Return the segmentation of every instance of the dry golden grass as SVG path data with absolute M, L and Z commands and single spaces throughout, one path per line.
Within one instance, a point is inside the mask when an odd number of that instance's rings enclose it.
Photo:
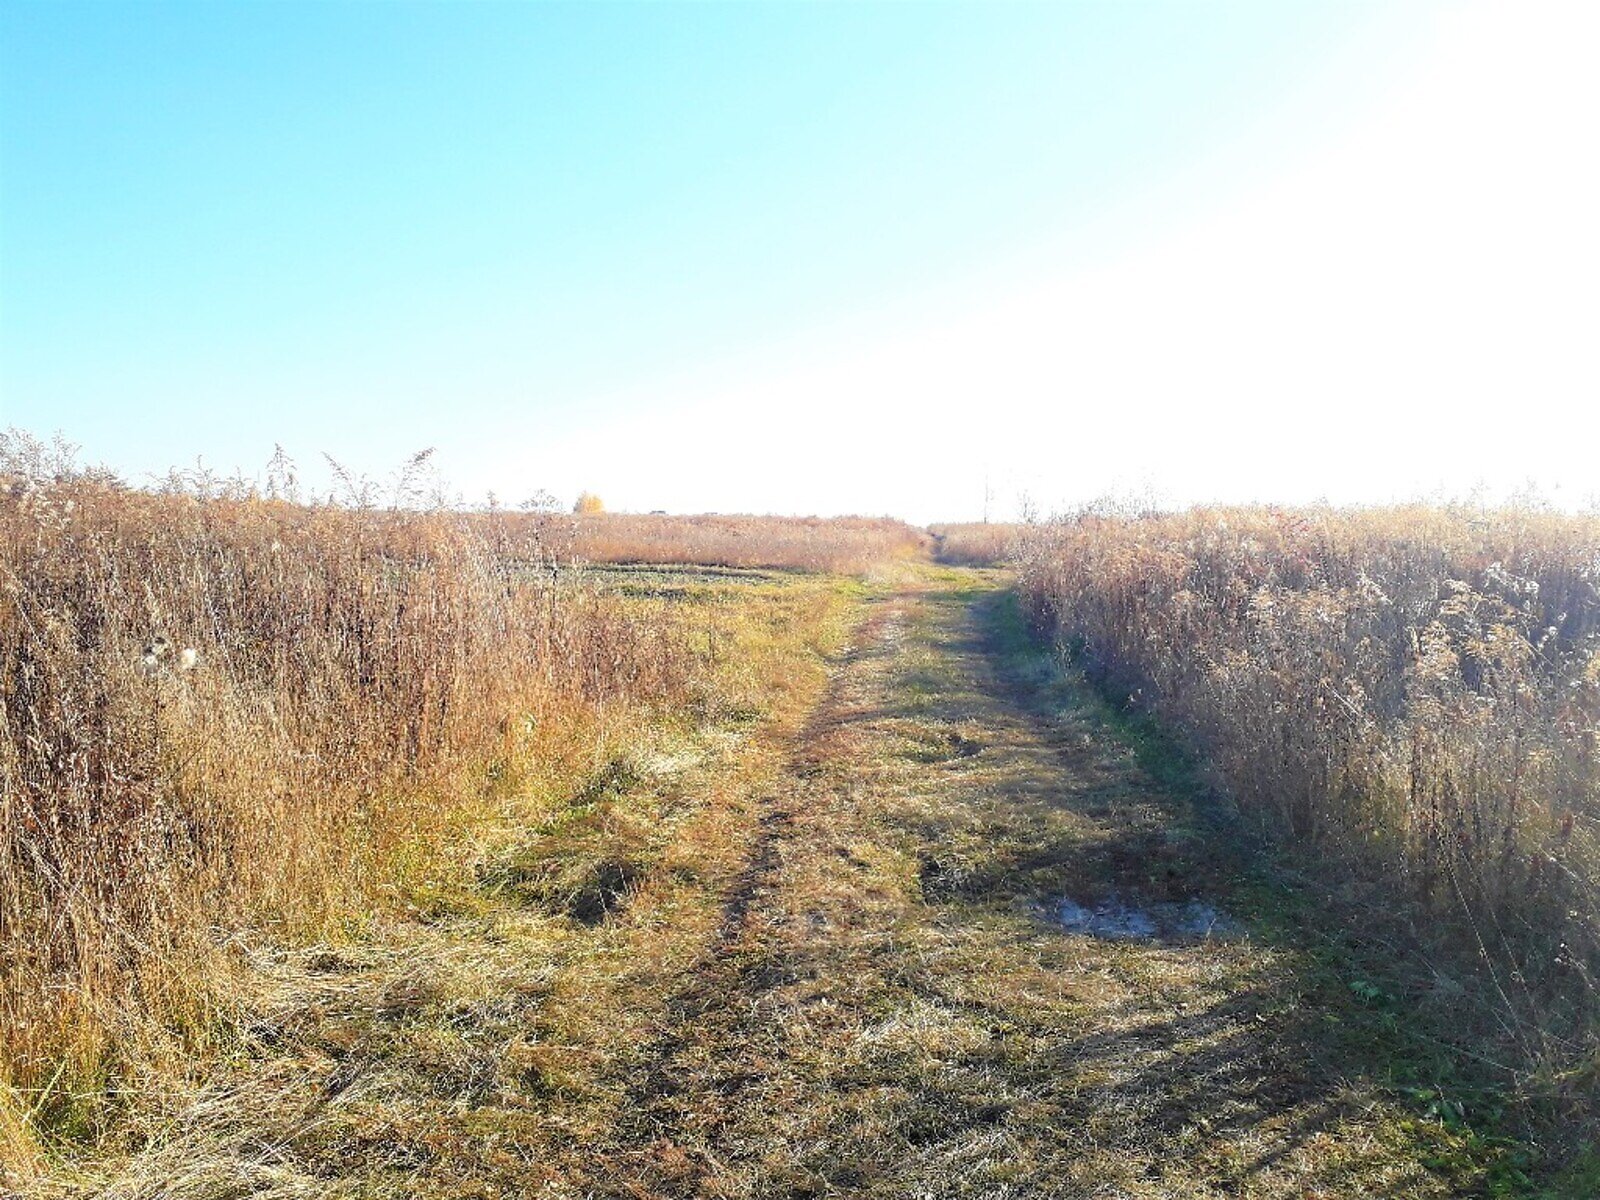
M 645 1039 L 665 982 L 691 961 L 717 920 L 721 890 L 739 869 L 754 805 L 826 678 L 825 658 L 847 633 L 857 589 L 830 578 L 657 574 L 603 579 L 604 600 L 635 621 L 667 622 L 720 648 L 692 679 L 689 700 L 573 728 L 491 804 L 471 806 L 423 870 L 408 870 L 356 929 L 332 932 L 321 943 L 263 935 L 243 939 L 238 1032 L 226 1055 L 195 1063 L 190 1071 L 149 1077 L 111 1136 L 95 1144 L 55 1141 L 48 1176 L 33 1180 L 31 1193 L 214 1197 L 242 1188 L 261 1195 L 491 1195 L 555 1182 L 575 1188 L 594 1167 L 577 1152 L 610 1130 L 627 1089 L 626 1066 Z
M 1389 885 L 1398 915 L 1484 936 L 1481 971 L 1438 956 L 1422 985 L 1391 960 L 1449 943 L 1350 925 L 1362 902 L 1282 882 L 1143 752 L 1073 678 L 1052 671 L 999 587 L 1007 576 L 927 566 L 924 536 L 895 523 L 464 514 L 293 504 L 250 493 L 136 492 L 10 441 L 0 531 L 0 1190 L 134 1196 L 492 1196 L 1040 1195 L 1110 1186 L 1129 1196 L 1534 1194 L 1520 1177 L 1535 1161 L 1496 1124 L 1465 1056 L 1525 1051 L 1512 1076 L 1584 1117 L 1592 1088 L 1592 846 L 1595 631 L 1593 526 L 1541 516 L 1203 514 L 1162 522 L 1084 522 L 1020 544 L 1032 610 L 1081 645 L 1101 684 L 1134 691 L 1207 752 L 1249 813 Z M 1109 896 L 1220 903 L 1246 923 L 1241 939 L 1102 942 L 1051 926 L 1052 902 Z M 570 561 L 671 557 L 701 568 L 569 565 Z M 1534 961 L 1559 936 L 1565 958 Z
M 704 653 L 689 646 L 689 631 L 550 571 L 547 547 L 493 518 L 296 505 L 276 500 L 144 493 L 40 455 L 38 445 L 13 439 L 0 504 L 0 1155 L 25 1161 L 38 1132 L 96 1138 L 124 1094 L 201 1057 L 231 1036 L 245 934 L 307 940 L 359 925 L 395 886 L 424 876 L 461 821 L 642 708 L 692 705 Z
M 928 535 L 899 521 L 883 518 L 813 518 L 725 515 L 666 516 L 599 513 L 566 518 L 543 518 L 545 539 L 573 557 L 597 563 L 686 563 L 751 568 L 778 568 L 860 575 L 874 568 L 927 554 Z
M 1361 1019 L 1341 978 L 1319 981 L 1304 949 L 1278 936 L 1114 942 L 1067 933 L 1048 920 L 1051 898 L 1105 888 L 1199 894 L 1232 905 L 1224 838 L 1141 771 L 1084 688 L 1052 671 L 991 579 L 920 566 L 890 590 L 806 575 L 766 577 L 690 571 L 622 572 L 605 582 L 640 616 L 667 592 L 727 649 L 712 687 L 713 719 L 643 723 L 599 756 L 577 790 L 508 802 L 503 827 L 411 911 L 391 913 L 340 944 L 275 952 L 257 966 L 270 981 L 238 1055 L 144 1121 L 127 1156 L 67 1162 L 37 1195 L 304 1198 L 340 1195 L 416 1200 L 532 1194 L 556 1197 L 1050 1196 L 1112 1191 L 1130 1197 L 1454 1196 L 1484 1184 L 1500 1150 L 1416 1118 L 1371 1072 L 1382 1048 L 1328 1035 Z M 571 878 L 605 863 L 629 863 L 633 883 L 600 920 L 563 903 Z
M 280 477 L 267 488 L 176 476 L 162 491 L 134 490 L 13 430 L 0 439 L 0 1170 L 25 1173 L 74 1147 L 112 1147 L 138 1127 L 153 1098 L 181 1091 L 236 1045 L 284 955 L 316 942 L 339 945 L 400 914 L 452 910 L 463 879 L 508 889 L 523 901 L 588 921 L 633 887 L 657 837 L 648 825 L 613 821 L 609 797 L 631 786 L 634 753 L 675 726 L 738 723 L 806 691 L 793 653 L 843 593 L 820 577 L 805 610 L 763 592 L 760 576 L 730 576 L 726 588 L 570 569 L 584 521 L 634 520 L 416 510 L 416 483 L 403 472 L 390 508 L 376 504 L 374 485 L 342 475 L 344 504 L 290 503 Z M 673 557 L 700 562 L 767 561 L 814 570 L 883 566 L 917 550 L 920 537 L 895 523 L 743 520 L 700 523 Z M 534 867 L 482 862 L 497 839 L 519 838 L 553 806 L 586 813 Z M 740 630 L 769 620 L 788 622 L 764 639 Z
M 1088 516 L 1058 525 L 1032 547 L 1022 575 L 1031 610 L 1129 709 L 1153 711 L 1205 757 L 1222 789 L 1264 826 L 1353 878 L 1374 880 L 1414 926 L 1429 931 L 1443 988 L 1466 979 L 1462 1019 L 1483 1032 L 1483 1052 L 1518 1066 L 1529 1089 L 1583 1109 L 1591 1105 L 1600 1041 L 1600 751 L 1600 517 L 1420 507 L 1358 511 L 1233 509 L 1131 518 Z
M 959 566 L 994 567 L 1014 561 L 1022 554 L 1023 540 L 1033 526 L 983 522 L 932 525 L 928 529 L 934 540 L 934 556 L 938 562 Z

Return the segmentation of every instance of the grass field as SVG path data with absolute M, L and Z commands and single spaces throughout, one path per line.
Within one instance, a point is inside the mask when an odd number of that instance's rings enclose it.
M 130 1106 L 114 1139 L 54 1145 L 39 1195 L 679 1196 L 862 1195 L 1388 1196 L 1531 1195 L 1548 1164 L 1487 1105 L 1480 1078 L 1438 1050 L 1438 1020 L 1391 1004 L 1387 950 L 1332 918 L 1302 879 L 1249 852 L 1168 743 L 1116 713 L 1033 642 L 1002 577 L 919 567 L 872 586 L 812 577 L 653 572 L 646 604 L 666 585 L 726 636 L 727 700 L 715 713 L 638 728 L 559 790 L 520 799 L 475 836 L 472 852 L 345 937 L 258 952 L 242 1038 L 182 1087 Z M 1110 898 L 1155 920 L 1150 936 L 1106 938 L 1061 923 L 1065 905 L 1104 909 Z M 1213 915 L 1205 932 L 1166 917 L 1197 903 Z
M 670 516 L 663 514 L 580 513 L 570 518 L 536 518 L 547 540 L 567 557 L 596 563 L 713 565 L 750 568 L 782 568 L 859 575 L 889 561 L 923 557 L 931 540 L 928 534 L 895 519 L 850 517 L 825 519 L 731 515 Z
M 1501 1023 L 1493 971 L 1537 942 L 1504 920 L 1549 898 L 1502 890 L 1498 907 L 1457 909 L 1422 889 L 1400 839 L 1349 845 L 1346 791 L 1316 800 L 1308 830 L 1262 800 L 1229 737 L 1300 729 L 1292 632 L 1330 629 L 1312 610 L 1355 593 L 1318 591 L 1337 562 L 1394 596 L 1424 569 L 1360 523 L 1340 527 L 1316 570 L 1298 542 L 1140 521 L 886 539 L 870 562 L 847 524 L 833 571 L 808 557 L 770 564 L 601 562 L 559 556 L 539 522 L 136 492 L 77 476 L 12 486 L 4 502 L 5 840 L 0 1187 L 36 1196 L 287 1197 L 694 1196 L 1581 1197 L 1598 1188 L 1585 993 L 1524 970 Z M 1230 627 L 1202 601 L 1236 592 L 1214 565 L 1230 552 L 1268 572 L 1250 595 L 1270 594 L 1280 636 L 1228 657 Z M 1503 695 L 1523 721 L 1518 862 L 1544 836 L 1539 676 Z M 1492 560 L 1511 579 L 1582 539 L 1545 520 Z M 1202 664 L 1261 672 L 1224 712 L 1193 690 Z M 1483 912 L 1502 920 L 1478 958 L 1461 936 Z M 1156 590 L 1209 570 L 1219 579 L 1183 603 Z M 1020 557 L 1017 570 L 935 564 L 933 550 L 971 562 Z M 1588 886 L 1588 861 L 1557 846 L 1568 877 Z M 1475 595 L 1501 576 L 1461 563 Z M 1593 916 L 1569 890 L 1571 929 Z M 1442 723 L 1457 740 L 1487 726 Z
M 630 0 L 0 0 L 0 1200 L 1600 1200 L 1600 0 L 1153 0 Z
M 1405 1002 L 1452 1008 L 1460 1042 L 1503 1064 L 1516 1090 L 1593 1127 L 1600 958 L 1600 521 L 1533 510 L 1410 508 L 1355 511 L 1236 509 L 1119 519 L 1094 515 L 1047 530 L 1031 545 L 1021 583 L 1034 618 L 1127 710 L 1156 718 L 1203 761 L 1211 784 L 1255 831 L 1320 864 L 1323 876 L 1363 895 L 1375 922 L 1406 942 L 1415 970 Z

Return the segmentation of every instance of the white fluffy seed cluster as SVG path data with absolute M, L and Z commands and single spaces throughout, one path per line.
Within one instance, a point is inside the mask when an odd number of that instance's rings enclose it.
M 200 666 L 201 658 L 199 651 L 192 647 L 185 647 L 175 653 L 173 643 L 163 635 L 157 634 L 146 643 L 140 654 L 140 666 L 148 675 L 164 671 L 188 672 Z

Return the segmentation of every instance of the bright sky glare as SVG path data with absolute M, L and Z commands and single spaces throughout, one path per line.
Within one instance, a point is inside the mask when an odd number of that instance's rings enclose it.
M 0 8 L 0 422 L 65 435 L 135 480 L 176 463 L 257 470 L 279 442 L 315 476 L 321 452 L 378 475 L 425 445 L 468 496 L 597 491 L 615 509 L 892 513 L 920 520 L 965 518 L 1014 515 L 1024 493 L 1043 512 L 1112 490 L 1151 489 L 1169 500 L 1367 501 L 1536 486 L 1566 504 L 1600 493 L 1600 71 L 1600 6 L 1589 4 L 974 4 L 960 5 L 86 4 L 16 0 Z

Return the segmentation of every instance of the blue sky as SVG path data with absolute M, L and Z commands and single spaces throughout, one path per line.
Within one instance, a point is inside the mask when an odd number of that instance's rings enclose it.
M 1184 381 L 1152 375 L 1134 395 L 1061 345 L 1101 287 L 1121 323 L 1093 334 L 1094 347 L 1129 337 L 1129 357 L 1152 362 L 1193 331 L 1192 311 L 1145 311 L 1132 294 L 1179 295 L 1160 272 L 1276 189 L 1335 157 L 1412 112 L 1429 78 L 1460 67 L 1470 7 L 1236 4 L 77 4 L 14 0 L 0 8 L 0 420 L 44 434 L 57 430 L 132 478 L 195 460 L 256 471 L 278 442 L 310 468 L 325 451 L 358 470 L 382 473 L 418 447 L 438 446 L 442 468 L 467 493 L 597 490 L 616 506 L 966 515 L 989 475 L 1052 503 L 1095 488 L 1175 480 L 1159 459 L 1097 432 L 1100 473 L 1082 480 L 1065 447 L 1085 419 L 1196 404 L 1225 424 L 1262 423 L 1269 383 L 1256 380 L 1255 409 L 1231 399 L 1225 355 Z M 1238 498 L 1238 471 L 1183 479 L 1179 498 Z M 1283 249 L 1247 243 L 1234 253 L 1246 273 Z M 1555 29 L 1523 54 L 1529 72 L 1557 45 Z M 1294 500 L 1295 474 L 1249 485 Z M 1405 487 L 1460 482 L 1422 467 Z M 1030 317 L 976 334 L 1022 304 Z M 1272 380 L 1280 398 L 1316 380 Z

